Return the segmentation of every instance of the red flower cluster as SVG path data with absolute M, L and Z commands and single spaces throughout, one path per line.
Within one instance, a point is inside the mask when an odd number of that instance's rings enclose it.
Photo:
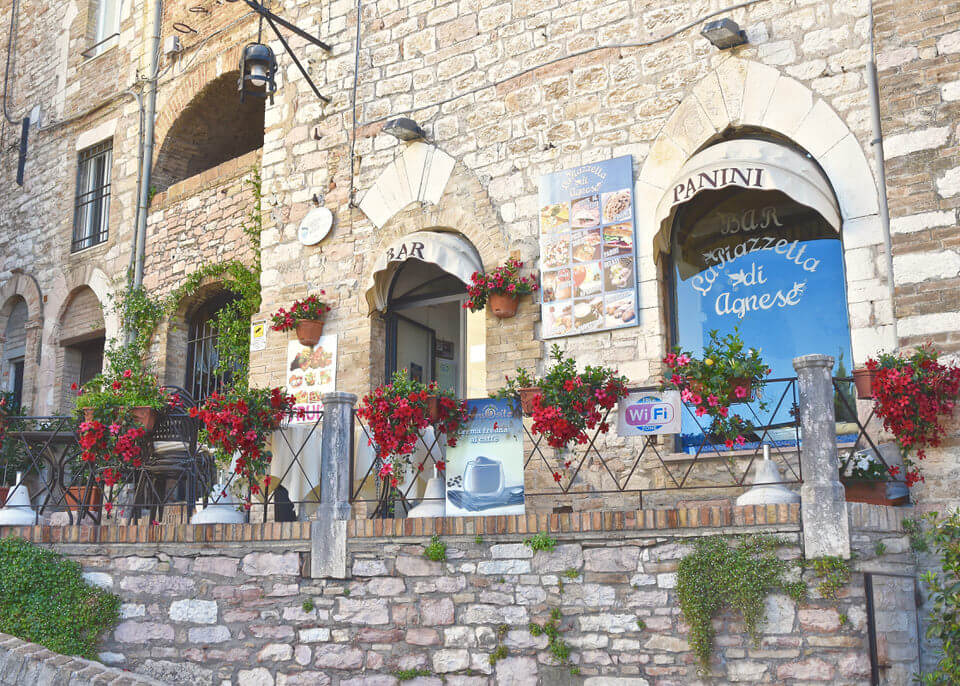
M 446 434 L 448 446 L 456 446 L 458 429 L 467 419 L 466 403 L 457 401 L 448 393 L 441 393 L 434 381 L 428 386 L 408 378 L 405 372 L 397 372 L 390 384 L 380 386 L 365 396 L 356 413 L 366 421 L 377 447 L 379 457 L 385 460 L 391 456 L 404 457 L 413 452 L 421 431 L 431 424 L 437 432 Z M 439 409 L 438 416 L 432 418 L 428 412 L 428 399 L 432 396 L 438 397 Z
M 225 394 L 213 393 L 201 407 L 192 407 L 189 411 L 190 417 L 198 417 L 204 424 L 204 440 L 216 447 L 220 462 L 228 463 L 236 453 L 235 473 L 249 480 L 253 494 L 259 492 L 259 488 L 254 482 L 266 473 L 272 456 L 266 445 L 271 433 L 279 428 L 282 421 L 290 413 L 295 401 L 294 396 L 284 394 L 279 388 L 265 389 L 241 389 L 233 388 Z
M 505 265 L 499 267 L 489 274 L 473 273 L 471 277 L 472 285 L 467 288 L 469 299 L 463 307 L 475 312 L 483 309 L 490 294 L 500 294 L 514 296 L 529 295 L 538 289 L 535 276 L 519 277 L 519 271 L 523 266 L 523 262 L 510 258 Z
M 142 426 L 119 417 L 108 426 L 97 419 L 81 422 L 78 428 L 78 442 L 81 448 L 80 460 L 95 468 L 102 468 L 95 479 L 109 488 L 121 483 L 129 467 L 137 469 L 142 467 L 141 457 L 143 450 L 141 439 L 146 435 Z
M 282 308 L 272 315 L 272 321 L 271 330 L 282 332 L 293 330 L 299 321 L 318 321 L 323 319 L 324 315 L 331 310 L 331 306 L 321 301 L 317 295 L 311 295 L 301 301 L 295 301 L 289 311 Z M 325 295 L 325 291 L 321 290 L 319 295 Z
M 564 381 L 562 385 L 564 396 L 561 402 L 550 403 L 546 402 L 542 393 L 538 393 L 533 400 L 533 422 L 531 430 L 534 435 L 544 435 L 550 447 L 565 448 L 572 440 L 579 444 L 584 444 L 589 440 L 586 431 L 599 427 L 600 432 L 606 434 L 609 430 L 609 425 L 602 421 L 605 413 L 627 394 L 627 387 L 619 378 L 610 378 L 604 385 L 596 387 L 585 380 L 581 374 Z M 560 481 L 559 474 L 555 472 L 554 477 L 556 481 Z
M 905 469 L 904 478 L 909 487 L 924 479 L 918 467 L 907 455 L 914 449 L 918 459 L 925 459 L 927 448 L 940 445 L 946 429 L 942 419 L 951 415 L 960 396 L 960 367 L 942 365 L 938 360 L 939 353 L 929 344 L 920 348 L 907 358 L 884 354 L 879 360 L 870 359 L 866 363 L 867 368 L 876 371 L 873 387 L 874 408 L 877 415 L 883 422 L 884 428 L 893 434 L 904 456 Z M 892 476 L 897 477 L 900 471 L 895 467 L 890 470 Z

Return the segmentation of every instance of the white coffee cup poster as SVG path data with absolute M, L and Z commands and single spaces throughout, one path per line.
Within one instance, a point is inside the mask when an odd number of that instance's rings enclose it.
M 545 175 L 540 178 L 539 196 L 542 338 L 552 338 L 629 327 L 637 325 L 637 290 L 632 157 L 628 155 Z
M 459 432 L 457 446 L 446 449 L 446 516 L 478 516 L 517 515 L 525 513 L 524 488 L 522 416 L 518 402 L 486 398 L 466 401 L 470 419 Z

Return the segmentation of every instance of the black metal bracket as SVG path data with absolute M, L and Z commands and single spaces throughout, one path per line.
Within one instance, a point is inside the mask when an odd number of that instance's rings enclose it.
M 298 69 L 307 81 L 317 97 L 326 104 L 332 102 L 330 98 L 321 94 L 308 73 L 290 47 L 286 40 L 277 27 L 278 24 L 311 43 L 323 49 L 329 53 L 333 51 L 331 46 L 263 7 L 261 3 L 254 0 L 243 0 L 250 8 L 261 16 L 269 25 Z

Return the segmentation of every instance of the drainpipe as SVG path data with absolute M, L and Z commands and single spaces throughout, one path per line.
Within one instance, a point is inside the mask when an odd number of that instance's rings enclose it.
M 869 58 L 866 67 L 866 79 L 871 111 L 872 135 L 871 145 L 874 155 L 874 162 L 878 186 L 877 190 L 879 213 L 885 246 L 888 275 L 888 288 L 891 307 L 892 323 L 895 345 L 899 347 L 899 339 L 897 331 L 897 322 L 894 310 L 895 296 L 891 231 L 888 204 L 880 107 L 878 79 L 875 53 L 873 0 L 868 3 L 869 11 L 868 17 L 869 29 Z
M 142 172 L 135 228 L 136 243 L 133 287 L 142 287 L 144 266 L 146 229 L 153 155 L 159 56 L 161 36 L 162 0 L 154 0 L 152 23 L 152 35 L 148 45 L 149 55 L 149 69 L 146 84 L 144 140 L 141 155 Z

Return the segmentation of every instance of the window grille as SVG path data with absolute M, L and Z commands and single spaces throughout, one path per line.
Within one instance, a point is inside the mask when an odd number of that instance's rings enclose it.
M 81 151 L 79 157 L 72 248 L 73 253 L 106 241 L 108 233 L 108 222 L 111 181 L 112 139 Z
M 190 321 L 187 346 L 187 369 L 186 388 L 198 404 L 203 402 L 207 397 L 229 383 L 233 377 L 231 372 L 218 372 L 217 368 L 219 364 L 218 335 L 216 324 L 216 316 L 223 307 L 237 299 L 234 294 L 224 294 L 206 303 L 193 317 Z

